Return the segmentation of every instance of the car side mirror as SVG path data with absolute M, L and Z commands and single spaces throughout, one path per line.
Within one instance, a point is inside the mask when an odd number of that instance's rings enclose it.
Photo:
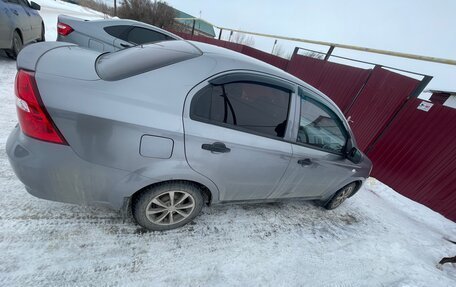
M 356 148 L 357 147 L 353 147 L 348 151 L 347 155 L 347 159 L 351 161 L 356 164 L 361 162 L 363 157 L 361 151 Z
M 32 1 L 31 2 L 30 7 L 35 10 L 40 10 L 41 8 L 42 7 L 38 4 Z

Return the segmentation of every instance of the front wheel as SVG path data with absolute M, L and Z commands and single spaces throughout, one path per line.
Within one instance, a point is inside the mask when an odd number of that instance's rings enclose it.
M 352 183 L 347 185 L 341 189 L 337 192 L 335 194 L 329 202 L 324 205 L 326 209 L 330 210 L 334 209 L 338 207 L 349 197 L 355 192 L 356 184 L 355 182 Z
M 5 50 L 8 57 L 9 57 L 16 60 L 17 56 L 22 48 L 23 44 L 22 39 L 17 31 L 14 31 L 13 38 L 12 49 L 8 50 Z
M 168 230 L 180 227 L 193 220 L 200 212 L 204 203 L 200 188 L 193 184 L 182 182 L 161 184 L 144 191 L 135 198 L 132 207 L 132 213 L 137 223 L 148 230 L 157 231 Z

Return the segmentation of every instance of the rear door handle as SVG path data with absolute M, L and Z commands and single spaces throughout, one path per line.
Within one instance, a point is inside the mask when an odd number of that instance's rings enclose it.
M 125 43 L 120 43 L 120 47 L 121 46 L 125 48 L 127 48 L 134 47 L 132 45 L 124 44 Z
M 226 146 L 224 143 L 220 142 L 215 142 L 212 144 L 202 144 L 201 148 L 215 153 L 227 153 L 231 151 L 231 149 L 226 147 Z
M 301 159 L 296 162 L 302 166 L 307 166 L 312 164 L 312 160 L 308 158 L 305 159 Z
M 11 9 L 12 13 L 16 15 L 17 16 L 20 14 L 16 11 L 18 10 Z

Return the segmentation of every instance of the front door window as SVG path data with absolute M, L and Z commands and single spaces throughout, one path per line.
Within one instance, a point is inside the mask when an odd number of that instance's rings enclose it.
M 347 140 L 347 134 L 340 120 L 331 110 L 320 103 L 308 97 L 301 97 L 301 109 L 298 133 L 296 141 L 299 143 L 334 153 L 343 153 Z

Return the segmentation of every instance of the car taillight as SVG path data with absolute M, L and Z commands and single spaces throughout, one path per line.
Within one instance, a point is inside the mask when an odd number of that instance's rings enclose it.
M 30 137 L 49 142 L 60 144 L 67 145 L 66 141 L 60 133 L 47 112 L 41 100 L 34 76 L 34 73 L 27 71 L 19 70 L 16 76 L 15 88 L 17 112 L 20 126 L 24 134 Z
M 63 36 L 67 36 L 68 35 L 72 32 L 74 31 L 72 27 L 64 23 L 59 22 L 57 25 L 58 34 Z

